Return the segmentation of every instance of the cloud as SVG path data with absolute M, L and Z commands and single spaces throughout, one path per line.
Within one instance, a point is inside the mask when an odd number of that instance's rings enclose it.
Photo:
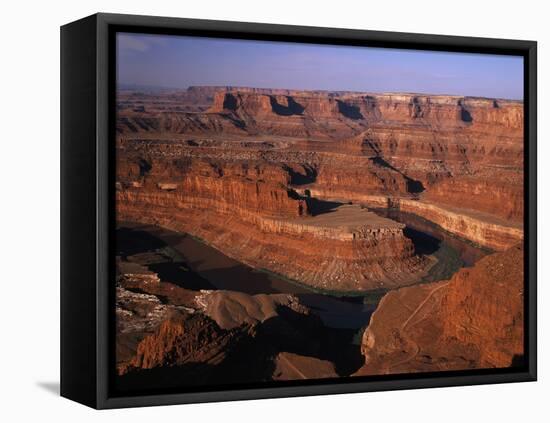
M 137 35 L 125 33 L 121 33 L 117 35 L 117 46 L 120 51 L 145 52 L 149 50 L 156 45 L 161 45 L 165 43 L 165 39 L 159 36 L 151 35 Z
M 149 44 L 140 38 L 135 36 L 124 34 L 120 34 L 117 39 L 118 45 L 119 50 L 128 50 L 142 52 L 146 51 L 150 48 L 150 44 Z

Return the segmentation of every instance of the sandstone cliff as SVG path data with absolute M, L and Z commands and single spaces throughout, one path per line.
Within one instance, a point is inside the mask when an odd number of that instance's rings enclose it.
M 137 347 L 136 354 L 130 364 L 130 368 L 149 369 L 164 366 L 173 367 L 193 363 L 198 363 L 212 365 L 219 365 L 238 341 L 238 337 L 243 335 L 238 331 L 227 331 L 221 330 L 210 320 L 198 315 L 179 315 L 164 321 L 155 333 L 144 338 Z
M 280 135 L 293 134 L 296 129 L 301 128 L 300 134 L 334 136 L 341 139 L 347 135 L 371 127 L 379 128 L 381 132 L 373 131 L 374 144 L 378 141 L 386 142 L 388 138 L 379 138 L 377 134 L 388 135 L 389 131 L 402 135 L 404 130 L 419 128 L 421 134 L 427 129 L 442 131 L 445 135 L 458 128 L 467 133 L 488 132 L 494 135 L 506 135 L 521 134 L 523 123 L 523 110 L 521 102 L 448 96 L 435 96 L 400 94 L 358 94 L 330 95 L 313 92 L 293 91 L 283 94 L 279 93 L 253 92 L 238 89 L 231 91 L 218 91 L 214 96 L 213 104 L 209 112 L 219 114 L 230 114 L 245 124 L 247 128 L 263 132 L 275 131 Z M 397 142 L 396 151 L 399 150 L 399 141 L 405 137 L 392 139 Z M 402 128 L 405 124 L 410 128 Z
M 255 267 L 267 269 L 320 288 L 354 290 L 402 286 L 422 277 L 430 265 L 414 254 L 410 241 L 397 229 L 381 223 L 378 230 L 369 229 L 369 238 L 358 235 L 366 231 L 315 224 L 316 206 L 330 202 L 372 204 L 393 207 L 422 216 L 454 234 L 491 249 L 503 250 L 523 239 L 523 103 L 516 101 L 450 96 L 340 92 L 317 92 L 229 87 L 193 87 L 184 95 L 209 101 L 208 108 L 200 111 L 175 111 L 162 102 L 139 99 L 144 108 L 130 108 L 131 99 L 127 99 L 117 121 L 117 208 L 120 218 L 162 225 L 199 236 L 215 247 Z M 337 217 L 329 205 L 321 213 Z M 172 93 L 169 102 L 180 95 Z
M 389 220 L 380 218 L 359 208 L 321 202 L 298 194 L 291 186 L 293 172 L 286 167 L 270 163 L 196 159 L 187 160 L 133 156 L 126 154 L 118 167 L 117 214 L 119 219 L 158 225 L 195 235 L 234 258 L 258 268 L 266 269 L 319 288 L 353 291 L 410 284 L 427 271 L 430 263 L 422 258 L 414 256 L 413 243 L 403 235 L 403 226 Z
M 174 383 L 174 378 L 186 378 L 186 385 L 199 385 L 211 383 L 268 380 L 290 380 L 294 379 L 338 377 L 335 362 L 342 364 L 342 359 L 345 355 L 342 349 L 334 350 L 334 334 L 296 298 L 290 295 L 261 295 L 251 296 L 241 292 L 225 291 L 204 291 L 196 293 L 194 309 L 185 309 L 161 304 L 156 296 L 119 290 L 118 300 L 133 310 L 145 301 L 163 310 L 164 314 L 156 313 L 155 317 L 147 315 L 142 316 L 153 326 L 142 327 L 138 316 L 126 316 L 125 323 L 120 322 L 117 344 L 126 346 L 123 356 L 118 352 L 119 385 L 127 386 L 139 378 L 148 381 L 148 388 Z M 131 345 L 124 342 L 128 333 L 140 336 L 138 342 Z
M 524 352 L 523 337 L 523 300 L 524 296 L 523 247 L 519 245 L 500 253 L 496 253 L 480 260 L 473 268 L 460 270 L 451 280 L 405 288 L 390 292 L 381 301 L 363 335 L 362 350 L 366 364 L 358 371 L 357 375 L 453 370 L 473 368 L 502 368 L 520 364 Z
M 310 156 L 299 164 L 316 167 L 316 182 L 325 189 L 345 189 L 361 186 L 363 192 L 388 191 L 405 195 L 419 195 L 423 193 L 441 203 L 456 207 L 464 207 L 464 199 L 468 198 L 468 208 L 497 215 L 515 221 L 522 221 L 523 155 L 523 103 L 515 101 L 449 96 L 435 96 L 404 94 L 331 93 L 223 87 L 214 87 L 212 105 L 207 113 L 174 113 L 164 110 L 153 112 L 121 112 L 118 121 L 120 134 L 162 134 L 237 137 L 264 137 L 273 139 L 271 145 L 283 163 L 292 163 L 286 151 L 277 152 L 282 136 L 297 140 L 308 140 L 307 144 L 294 143 L 293 152 L 300 155 L 305 149 L 323 154 Z M 249 143 L 247 154 L 259 147 L 260 143 Z M 239 147 L 238 155 L 246 154 Z

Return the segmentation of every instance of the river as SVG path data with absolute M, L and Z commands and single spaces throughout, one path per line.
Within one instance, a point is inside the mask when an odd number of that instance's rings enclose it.
M 232 258 L 193 236 L 150 225 L 130 223 L 119 223 L 117 229 L 117 255 L 127 255 L 159 249 L 171 256 L 173 261 L 149 265 L 150 269 L 158 273 L 161 280 L 183 285 L 191 289 L 219 289 L 245 292 L 252 295 L 259 294 L 287 293 L 296 295 L 304 305 L 308 307 L 321 318 L 327 327 L 358 330 L 368 325 L 372 313 L 384 292 L 371 292 L 360 295 L 336 295 L 336 293 L 322 293 L 273 273 L 255 269 Z M 384 210 L 372 210 L 379 214 L 406 224 L 405 235 L 412 240 L 417 254 L 434 255 L 438 260 L 427 276 L 417 283 L 447 279 L 461 267 L 470 266 L 489 252 L 466 241 L 451 235 L 436 225 L 412 214 L 391 212 Z M 189 278 L 191 272 L 195 277 Z

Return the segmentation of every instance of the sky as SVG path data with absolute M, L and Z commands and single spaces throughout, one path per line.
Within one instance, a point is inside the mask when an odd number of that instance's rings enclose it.
M 523 57 L 513 56 L 410 50 L 279 42 L 240 40 L 170 35 L 158 35 L 117 33 L 117 83 L 182 89 L 196 85 L 221 85 L 308 90 L 342 90 L 372 92 L 399 92 L 472 96 L 523 100 Z

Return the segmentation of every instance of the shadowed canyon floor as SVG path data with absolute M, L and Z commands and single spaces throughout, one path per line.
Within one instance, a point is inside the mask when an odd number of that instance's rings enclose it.
M 511 366 L 522 355 L 522 314 L 517 302 L 523 281 L 520 248 L 523 238 L 523 103 L 514 101 L 468 97 L 300 91 L 223 87 L 192 87 L 185 91 L 156 93 L 120 92 L 117 99 L 116 180 L 117 246 L 117 387 L 122 390 L 170 389 L 181 386 L 336 377 L 345 376 Z M 444 311 L 452 304 L 457 307 L 454 313 Z

